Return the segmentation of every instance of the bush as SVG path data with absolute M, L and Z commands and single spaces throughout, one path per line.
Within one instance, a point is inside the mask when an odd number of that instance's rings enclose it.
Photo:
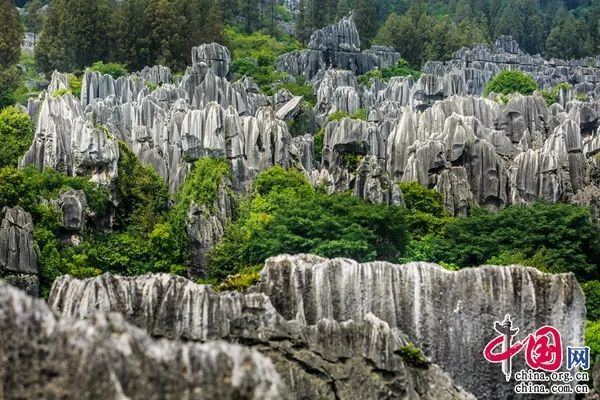
M 553 88 L 548 90 L 541 90 L 540 93 L 544 99 L 548 107 L 549 106 L 550 106 L 558 101 L 558 97 L 561 90 L 562 89 L 571 89 L 572 85 L 563 82 L 557 85 Z
M 229 47 L 232 51 L 233 61 L 231 66 L 231 70 L 235 77 L 239 78 L 244 75 L 252 77 L 264 93 L 271 96 L 276 91 L 278 82 L 280 87 L 287 75 L 284 73 L 275 69 L 273 64 L 275 60 L 279 55 L 292 51 L 297 50 L 301 48 L 301 43 L 295 39 L 289 36 L 283 35 L 277 38 L 265 34 L 258 31 L 248 34 L 241 33 L 231 26 L 224 29 L 224 35 Z M 307 89 L 295 87 L 292 83 L 288 88 L 293 94 L 296 89 L 307 91 Z
M 417 182 L 404 182 L 397 184 L 402 192 L 406 207 L 409 212 L 406 215 L 407 226 L 413 237 L 418 238 L 431 233 L 439 233 L 445 225 L 448 219 L 447 213 L 443 204 L 443 198 L 441 194 L 435 190 L 426 188 Z
M 599 361 L 600 349 L 600 321 L 586 321 L 585 338 L 585 345 L 590 347 L 590 365 L 592 365 Z
M 585 295 L 586 301 L 587 319 L 591 321 L 596 321 L 600 320 L 600 281 L 596 280 L 586 282 L 581 285 Z
M 105 63 L 102 61 L 97 61 L 89 67 L 88 66 L 89 70 L 94 71 L 100 72 L 102 74 L 106 75 L 110 75 L 116 79 L 120 77 L 128 74 L 128 70 L 123 64 L 115 63 Z
M 56 90 L 50 95 L 54 98 L 56 98 L 61 97 L 67 94 L 71 93 L 70 89 L 62 88 L 60 89 Z
M 16 107 L 11 106 L 0 111 L 0 168 L 7 166 L 16 167 L 19 159 L 27 150 L 31 144 L 33 136 L 32 124 L 29 115 Z
M 68 80 L 71 92 L 77 98 L 81 97 L 82 83 L 82 78 L 78 78 L 78 77 L 72 74 L 68 74 Z
M 484 96 L 486 96 L 493 92 L 499 94 L 508 95 L 514 93 L 520 93 L 524 95 L 531 95 L 534 91 L 538 89 L 538 86 L 534 79 L 529 75 L 519 71 L 502 71 L 494 77 L 487 85 L 484 92 Z
M 324 144 L 325 129 L 321 127 L 314 135 L 314 145 L 315 159 L 317 160 L 322 159 Z
M 357 79 L 360 84 L 367 86 L 371 86 L 371 79 L 378 79 L 384 82 L 388 82 L 390 78 L 395 77 L 411 76 L 417 81 L 421 75 L 421 71 L 412 68 L 405 59 L 400 59 L 395 66 L 372 70 L 363 75 L 358 76 Z
M 167 210 L 167 205 L 169 198 L 168 188 L 163 180 L 152 167 L 144 166 L 124 142 L 119 142 L 119 159 L 118 163 L 119 177 L 117 181 L 117 197 L 119 204 L 116 211 L 114 226 L 116 230 L 134 229 L 142 232 L 149 233 Z
M 401 347 L 394 352 L 400 355 L 407 364 L 416 368 L 421 369 L 428 369 L 430 364 L 427 359 L 423 354 L 421 350 L 413 343 L 409 342 L 408 344 Z
M 217 287 L 217 291 L 239 291 L 243 292 L 255 284 L 259 282 L 260 278 L 260 270 L 262 269 L 262 265 L 259 266 L 246 268 L 238 273 L 229 276 L 224 279 Z
M 546 265 L 551 273 L 574 272 L 580 280 L 597 279 L 600 256 L 599 226 L 593 222 L 588 208 L 564 204 L 551 204 L 539 202 L 531 206 L 513 205 L 495 213 L 480 209 L 474 209 L 470 217 L 453 219 L 447 224 L 441 234 L 432 240 L 432 261 L 447 261 L 464 267 L 480 265 L 506 253 L 518 253 L 521 258 L 534 260 L 536 265 Z
M 242 204 L 237 221 L 227 227 L 224 238 L 211 252 L 209 277 L 220 279 L 245 267 L 262 264 L 266 258 L 283 253 L 311 253 L 329 257 L 349 257 L 360 261 L 381 260 L 395 260 L 403 250 L 407 240 L 402 208 L 371 204 L 349 194 L 330 195 L 320 190 L 315 190 L 298 170 L 287 171 L 277 165 L 260 174 L 255 183 L 253 196 Z

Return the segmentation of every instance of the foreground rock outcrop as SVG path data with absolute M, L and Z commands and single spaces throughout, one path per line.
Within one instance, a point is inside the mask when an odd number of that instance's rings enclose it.
M 53 287 L 50 303 L 65 316 L 88 319 L 99 311 L 119 311 L 131 322 L 147 331 L 154 336 L 199 341 L 226 340 L 245 344 L 269 357 L 288 388 L 290 397 L 296 399 L 378 399 L 382 397 L 393 399 L 473 399 L 470 395 L 455 386 L 451 379 L 436 365 L 415 366 L 405 361 L 400 354 L 401 348 L 407 344 L 407 337 L 370 313 L 354 321 L 338 322 L 328 318 L 309 326 L 293 321 L 287 321 L 274 309 L 268 297 L 263 294 L 219 293 L 204 285 L 197 285 L 186 279 L 164 274 L 125 278 L 106 274 L 97 278 L 86 280 L 76 280 L 66 276 L 58 279 Z
M 185 343 L 153 339 L 141 330 L 130 325 L 118 314 L 96 314 L 83 322 L 56 317 L 43 301 L 29 297 L 20 291 L 0 282 L 0 385 L 0 399 L 65 399 L 90 400 L 103 399 L 178 400 L 186 398 L 201 399 L 252 399 L 257 400 L 286 398 L 280 379 L 269 360 L 255 351 L 236 345 L 217 342 L 207 344 Z
M 513 394 L 513 385 L 506 382 L 498 366 L 487 363 L 480 354 L 485 344 L 495 336 L 493 323 L 509 312 L 524 335 L 548 323 L 562 331 L 564 344 L 579 345 L 583 342 L 585 311 L 583 294 L 572 274 L 551 275 L 523 267 L 485 267 L 449 272 L 434 264 L 412 263 L 400 266 L 382 262 L 360 264 L 346 259 L 331 260 L 309 255 L 271 257 L 261 273 L 261 281 L 249 294 L 215 292 L 207 286 L 197 285 L 183 278 L 166 275 L 148 275 L 135 278 L 125 278 L 108 275 L 86 280 L 61 277 L 54 284 L 49 300 L 52 308 L 63 315 L 78 318 L 88 318 L 98 312 L 119 311 L 129 321 L 155 336 L 203 341 L 223 339 L 247 344 L 268 355 L 295 398 L 380 398 L 381 393 L 389 393 L 390 398 L 468 398 L 467 394 L 455 388 L 453 382 L 483 399 L 501 399 Z M 415 342 L 433 362 L 441 366 L 453 379 L 448 378 L 435 364 L 423 371 L 402 360 L 399 349 L 409 341 Z M 513 363 L 515 370 L 524 366 L 522 358 Z M 421 397 L 401 397 L 414 391 Z M 361 376 L 356 382 L 351 376 Z

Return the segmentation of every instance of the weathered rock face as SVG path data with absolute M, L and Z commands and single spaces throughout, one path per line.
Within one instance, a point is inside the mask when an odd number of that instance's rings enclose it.
M 234 216 L 234 192 L 229 178 L 224 177 L 219 185 L 216 198 L 212 204 L 207 206 L 203 205 L 199 206 L 192 202 L 188 211 L 186 228 L 189 240 L 190 266 L 189 274 L 190 278 L 205 277 L 208 266 L 208 254 L 213 247 L 217 244 L 224 234 L 226 224 L 232 220 Z
M 331 67 L 344 69 L 353 71 L 357 75 L 361 75 L 375 68 L 392 65 L 399 60 L 400 55 L 392 49 L 378 46 L 370 50 L 360 53 L 360 39 L 352 16 L 343 19 L 336 23 L 316 31 L 311 36 L 307 50 L 288 53 L 279 57 L 276 61 L 277 68 L 294 76 L 302 75 L 311 79 Z
M 192 64 L 204 63 L 208 65 L 218 77 L 228 77 L 231 60 L 231 53 L 226 47 L 216 43 L 211 43 L 209 44 L 203 44 L 197 47 L 192 48 Z
M 40 170 L 49 167 L 71 176 L 78 175 L 91 175 L 93 180 L 99 183 L 108 184 L 117 174 L 118 148 L 116 140 L 112 137 L 108 129 L 84 118 L 83 108 L 70 93 L 57 97 L 51 95 L 45 96 L 39 111 L 33 143 L 20 162 L 20 166 L 33 165 L 37 166 Z
M 249 344 L 270 357 L 295 398 L 378 398 L 383 393 L 400 398 L 414 389 L 424 398 L 466 398 L 466 393 L 450 388 L 452 382 L 438 374 L 438 368 L 418 372 L 398 358 L 394 350 L 409 340 L 414 341 L 435 362 L 451 375 L 454 381 L 482 399 L 508 398 L 513 395 L 513 382 L 506 382 L 499 366 L 487 363 L 480 354 L 483 348 L 495 335 L 493 323 L 509 313 L 524 336 L 547 323 L 563 332 L 563 345 L 580 345 L 583 341 L 585 310 L 583 294 L 572 274 L 553 275 L 522 267 L 483 267 L 451 272 L 433 264 L 415 263 L 400 266 L 382 262 L 360 264 L 346 259 L 327 260 L 313 255 L 271 257 L 262 272 L 260 284 L 249 294 L 215 292 L 207 286 L 196 285 L 183 278 L 164 275 L 148 275 L 135 278 L 121 278 L 106 274 L 101 277 L 85 280 L 62 277 L 55 282 L 49 300 L 52 308 L 63 315 L 78 318 L 87 318 L 99 311 L 120 311 L 130 321 L 155 336 L 203 341 L 225 339 Z M 522 357 L 512 364 L 515 371 L 525 366 Z M 343 377 L 361 376 L 357 385 Z
M 220 343 L 200 344 L 151 339 L 145 332 L 128 324 L 120 314 L 96 314 L 85 321 L 77 321 L 57 318 L 43 301 L 32 298 L 0 281 L 0 393 L 3 399 L 45 398 L 76 399 L 180 399 L 184 398 L 205 399 L 277 399 L 286 398 L 280 379 L 269 360 L 255 351 L 246 349 L 238 345 Z
M 477 45 L 472 48 L 463 48 L 455 53 L 453 59 L 445 63 L 433 61 L 428 62 L 423 68 L 424 72 L 441 76 L 452 73 L 457 74 L 464 78 L 467 94 L 481 95 L 488 82 L 498 73 L 503 70 L 520 70 L 533 76 L 541 88 L 546 89 L 551 88 L 560 83 L 567 82 L 574 84 L 574 91 L 578 93 L 587 93 L 596 99 L 600 93 L 600 68 L 598 68 L 598 58 L 591 57 L 579 60 L 563 60 L 555 59 L 545 60 L 539 55 L 531 56 L 520 49 L 518 43 L 508 36 L 500 36 L 494 43 L 490 49 L 482 45 Z M 560 96 L 563 101 L 567 100 L 571 94 L 564 92 Z M 566 102 L 561 102 L 563 106 Z
M 456 387 L 447 375 L 434 364 L 418 368 L 404 361 L 397 351 L 408 342 L 404 334 L 369 313 L 359 320 L 340 323 L 333 320 L 322 320 L 309 327 L 294 321 L 287 321 L 278 314 L 264 294 L 216 293 L 207 286 L 194 284 L 184 278 L 165 275 L 148 275 L 135 278 L 121 278 L 106 274 L 101 277 L 82 281 L 66 277 L 59 278 L 53 288 L 50 300 L 53 308 L 66 315 L 78 318 L 88 318 L 99 311 L 120 310 L 126 319 L 155 336 L 201 341 L 224 339 L 247 344 L 270 358 L 283 380 L 291 398 L 298 399 L 314 398 L 335 399 L 379 399 L 383 397 L 393 399 L 474 399 L 471 395 Z
M 4 207 L 3 211 L 4 217 L 0 225 L 0 277 L 12 284 L 26 291 L 33 296 L 39 294 L 39 286 L 37 258 L 37 248 L 34 243 L 33 234 L 33 223 L 31 215 L 18 206 L 11 208 Z
M 58 205 L 62 215 L 62 226 L 67 230 L 79 233 L 83 233 L 85 227 L 86 217 L 87 200 L 84 192 L 80 190 L 74 190 L 72 189 L 60 194 L 58 200 Z
M 518 341 L 545 324 L 553 325 L 562 333 L 563 345 L 582 345 L 585 316 L 585 307 L 583 294 L 573 274 L 550 275 L 531 268 L 515 267 L 484 267 L 464 269 L 458 272 L 449 272 L 436 265 L 425 263 L 412 263 L 400 266 L 379 262 L 361 264 L 345 259 L 328 260 L 314 256 L 280 256 L 268 260 L 261 274 L 259 291 L 269 296 L 275 308 L 287 319 L 312 324 L 324 318 L 342 321 L 359 318 L 370 312 L 393 327 L 398 327 L 420 346 L 428 356 L 450 374 L 456 382 L 482 399 L 510 398 L 514 396 L 513 385 L 507 384 L 497 365 L 487 363 L 481 355 L 482 349 L 495 335 L 493 323 L 509 313 L 522 333 Z M 515 372 L 525 365 L 521 357 L 513 365 Z

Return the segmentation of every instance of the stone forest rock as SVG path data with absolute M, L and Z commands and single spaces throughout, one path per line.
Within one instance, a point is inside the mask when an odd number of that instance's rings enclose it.
M 64 316 L 88 319 L 98 312 L 119 311 L 130 322 L 155 336 L 204 342 L 222 339 L 247 344 L 270 358 L 294 398 L 372 399 L 387 393 L 388 398 L 471 398 L 438 369 L 437 363 L 460 385 L 482 399 L 505 398 L 514 392 L 512 385 L 506 382 L 498 366 L 485 362 L 480 351 L 494 336 L 493 323 L 509 312 L 524 334 L 549 323 L 563 332 L 563 344 L 579 345 L 583 342 L 585 311 L 583 294 L 573 274 L 544 274 L 534 269 L 514 266 L 469 268 L 458 272 L 447 271 L 434 264 L 412 263 L 400 266 L 382 262 L 360 264 L 346 259 L 330 260 L 311 255 L 283 256 L 268 259 L 261 275 L 261 282 L 247 294 L 233 292 L 217 293 L 207 286 L 197 285 L 183 278 L 166 275 L 148 275 L 132 278 L 107 275 L 82 281 L 64 275 L 55 282 L 49 300 L 51 307 Z M 420 370 L 399 358 L 396 351 L 408 341 L 415 342 L 434 363 L 429 369 Z M 520 359 L 512 367 L 517 369 L 524 366 Z M 346 378 L 351 375 L 362 377 L 357 380 Z
M 38 256 L 37 251 L 37 247 L 34 242 L 33 233 L 33 223 L 31 215 L 20 207 L 17 206 L 12 208 L 5 207 L 2 211 L 4 217 L 0 225 L 0 277 L 15 286 L 27 291 L 30 295 L 37 295 L 39 291 L 38 266 L 37 263 Z
M 394 65 L 401 56 L 392 49 L 378 46 L 370 50 L 360 52 L 360 39 L 352 16 L 342 19 L 337 23 L 316 31 L 311 36 L 307 50 L 297 51 L 282 55 L 276 61 L 277 68 L 292 75 L 302 75 L 310 79 L 331 67 L 344 69 L 353 71 L 358 76 L 378 67 Z
M 229 178 L 223 177 L 217 190 L 217 195 L 213 204 L 197 206 L 193 201 L 188 209 L 186 229 L 189 240 L 190 266 L 189 276 L 193 277 L 205 277 L 208 266 L 208 254 L 213 247 L 217 244 L 222 237 L 227 223 L 232 221 L 234 214 L 234 192 Z
M 101 277 L 80 282 L 68 277 L 61 278 L 54 287 L 51 302 L 65 315 L 87 319 L 99 310 L 121 310 L 129 321 L 145 329 L 154 336 L 206 342 L 221 339 L 244 343 L 270 358 L 283 380 L 291 398 L 356 399 L 403 398 L 418 399 L 472 399 L 473 397 L 454 385 L 451 379 L 434 364 L 419 368 L 403 360 L 397 351 L 408 343 L 406 336 L 370 313 L 355 321 L 338 322 L 326 319 L 308 327 L 293 321 L 287 321 L 278 314 L 264 294 L 217 293 L 208 287 L 194 284 L 186 279 L 163 275 L 150 275 L 128 279 L 105 274 Z M 71 300 L 74 293 L 83 296 L 82 302 Z
M 119 399 L 161 400 L 190 398 L 199 399 L 279 399 L 286 398 L 281 381 L 270 360 L 254 351 L 237 345 L 218 342 L 202 344 L 153 339 L 140 329 L 132 326 L 119 314 L 96 314 L 83 321 L 56 317 L 44 301 L 30 297 L 18 290 L 0 282 L 0 393 L 3 399 Z

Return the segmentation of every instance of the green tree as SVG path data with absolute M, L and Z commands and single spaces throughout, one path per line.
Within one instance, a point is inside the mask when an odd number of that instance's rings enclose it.
M 564 15 L 557 18 L 551 31 L 546 40 L 546 56 L 567 59 L 579 58 L 586 55 L 586 46 L 589 42 L 588 36 L 583 21 L 576 18 L 569 12 Z
M 48 16 L 36 47 L 36 59 L 42 70 L 48 72 L 54 69 L 65 71 L 71 71 L 83 68 L 98 60 L 103 60 L 111 58 L 115 47 L 113 34 L 115 30 L 113 25 L 115 5 L 111 0 L 88 1 L 84 0 L 53 0 L 50 5 Z
M 405 15 L 400 16 L 393 13 L 386 20 L 379 30 L 373 41 L 376 44 L 391 46 L 401 51 L 404 58 L 413 66 L 420 67 L 424 60 L 425 47 L 429 39 L 429 33 L 434 23 L 433 19 L 425 13 L 423 2 L 419 0 L 413 3 Z
M 598 279 L 598 260 L 600 260 L 600 227 L 593 222 L 588 208 L 562 204 L 537 203 L 532 206 L 510 206 L 497 213 L 493 213 L 480 209 L 475 209 L 470 217 L 454 219 L 445 226 L 440 236 L 434 240 L 432 254 L 433 261 L 445 261 L 465 267 L 481 265 L 504 253 L 518 253 L 525 259 L 534 259 L 537 265 L 545 265 L 551 273 L 574 272 L 580 280 Z
M 162 215 L 167 211 L 168 195 L 168 190 L 165 183 L 152 167 L 144 166 L 124 142 L 119 142 L 119 159 L 118 163 L 119 177 L 117 184 L 117 197 L 119 204 L 116 211 L 114 226 L 116 230 L 136 230 L 141 233 L 149 233 L 156 223 L 160 222 Z
M 394 261 L 404 249 L 407 241 L 403 208 L 393 206 L 375 205 L 348 194 L 331 195 L 319 190 L 315 190 L 298 170 L 287 171 L 277 165 L 260 174 L 255 183 L 253 197 L 242 204 L 237 221 L 226 229 L 224 239 L 212 250 L 209 277 L 221 279 L 229 274 L 250 266 L 262 263 L 268 257 L 284 253 L 312 253 L 330 257 L 348 257 L 361 261 L 381 259 Z
M 0 0 L 0 30 L 0 108 L 13 103 L 13 92 L 18 86 L 20 82 L 20 75 L 16 65 L 19 61 L 21 48 L 21 42 L 23 35 L 23 28 L 19 14 L 12 0 Z
M 41 10 L 44 5 L 43 0 L 32 0 L 25 4 L 24 23 L 28 30 L 35 33 L 39 33 L 43 26 L 44 20 L 44 15 L 42 10 Z
M 538 86 L 534 79 L 528 74 L 514 70 L 505 70 L 496 75 L 487 85 L 484 91 L 484 97 L 493 92 L 496 93 L 506 95 L 514 93 L 520 93 L 526 95 L 531 95 L 538 87 Z
M 376 34 L 379 24 L 377 9 L 374 1 L 370 0 L 356 0 L 354 12 L 354 18 L 361 41 L 361 48 L 369 48 L 371 41 Z
M 15 107 L 8 107 L 0 111 L 0 143 L 3 143 L 0 147 L 0 168 L 7 166 L 16 167 L 19 159 L 26 151 L 30 145 L 33 137 L 32 126 L 29 115 Z

